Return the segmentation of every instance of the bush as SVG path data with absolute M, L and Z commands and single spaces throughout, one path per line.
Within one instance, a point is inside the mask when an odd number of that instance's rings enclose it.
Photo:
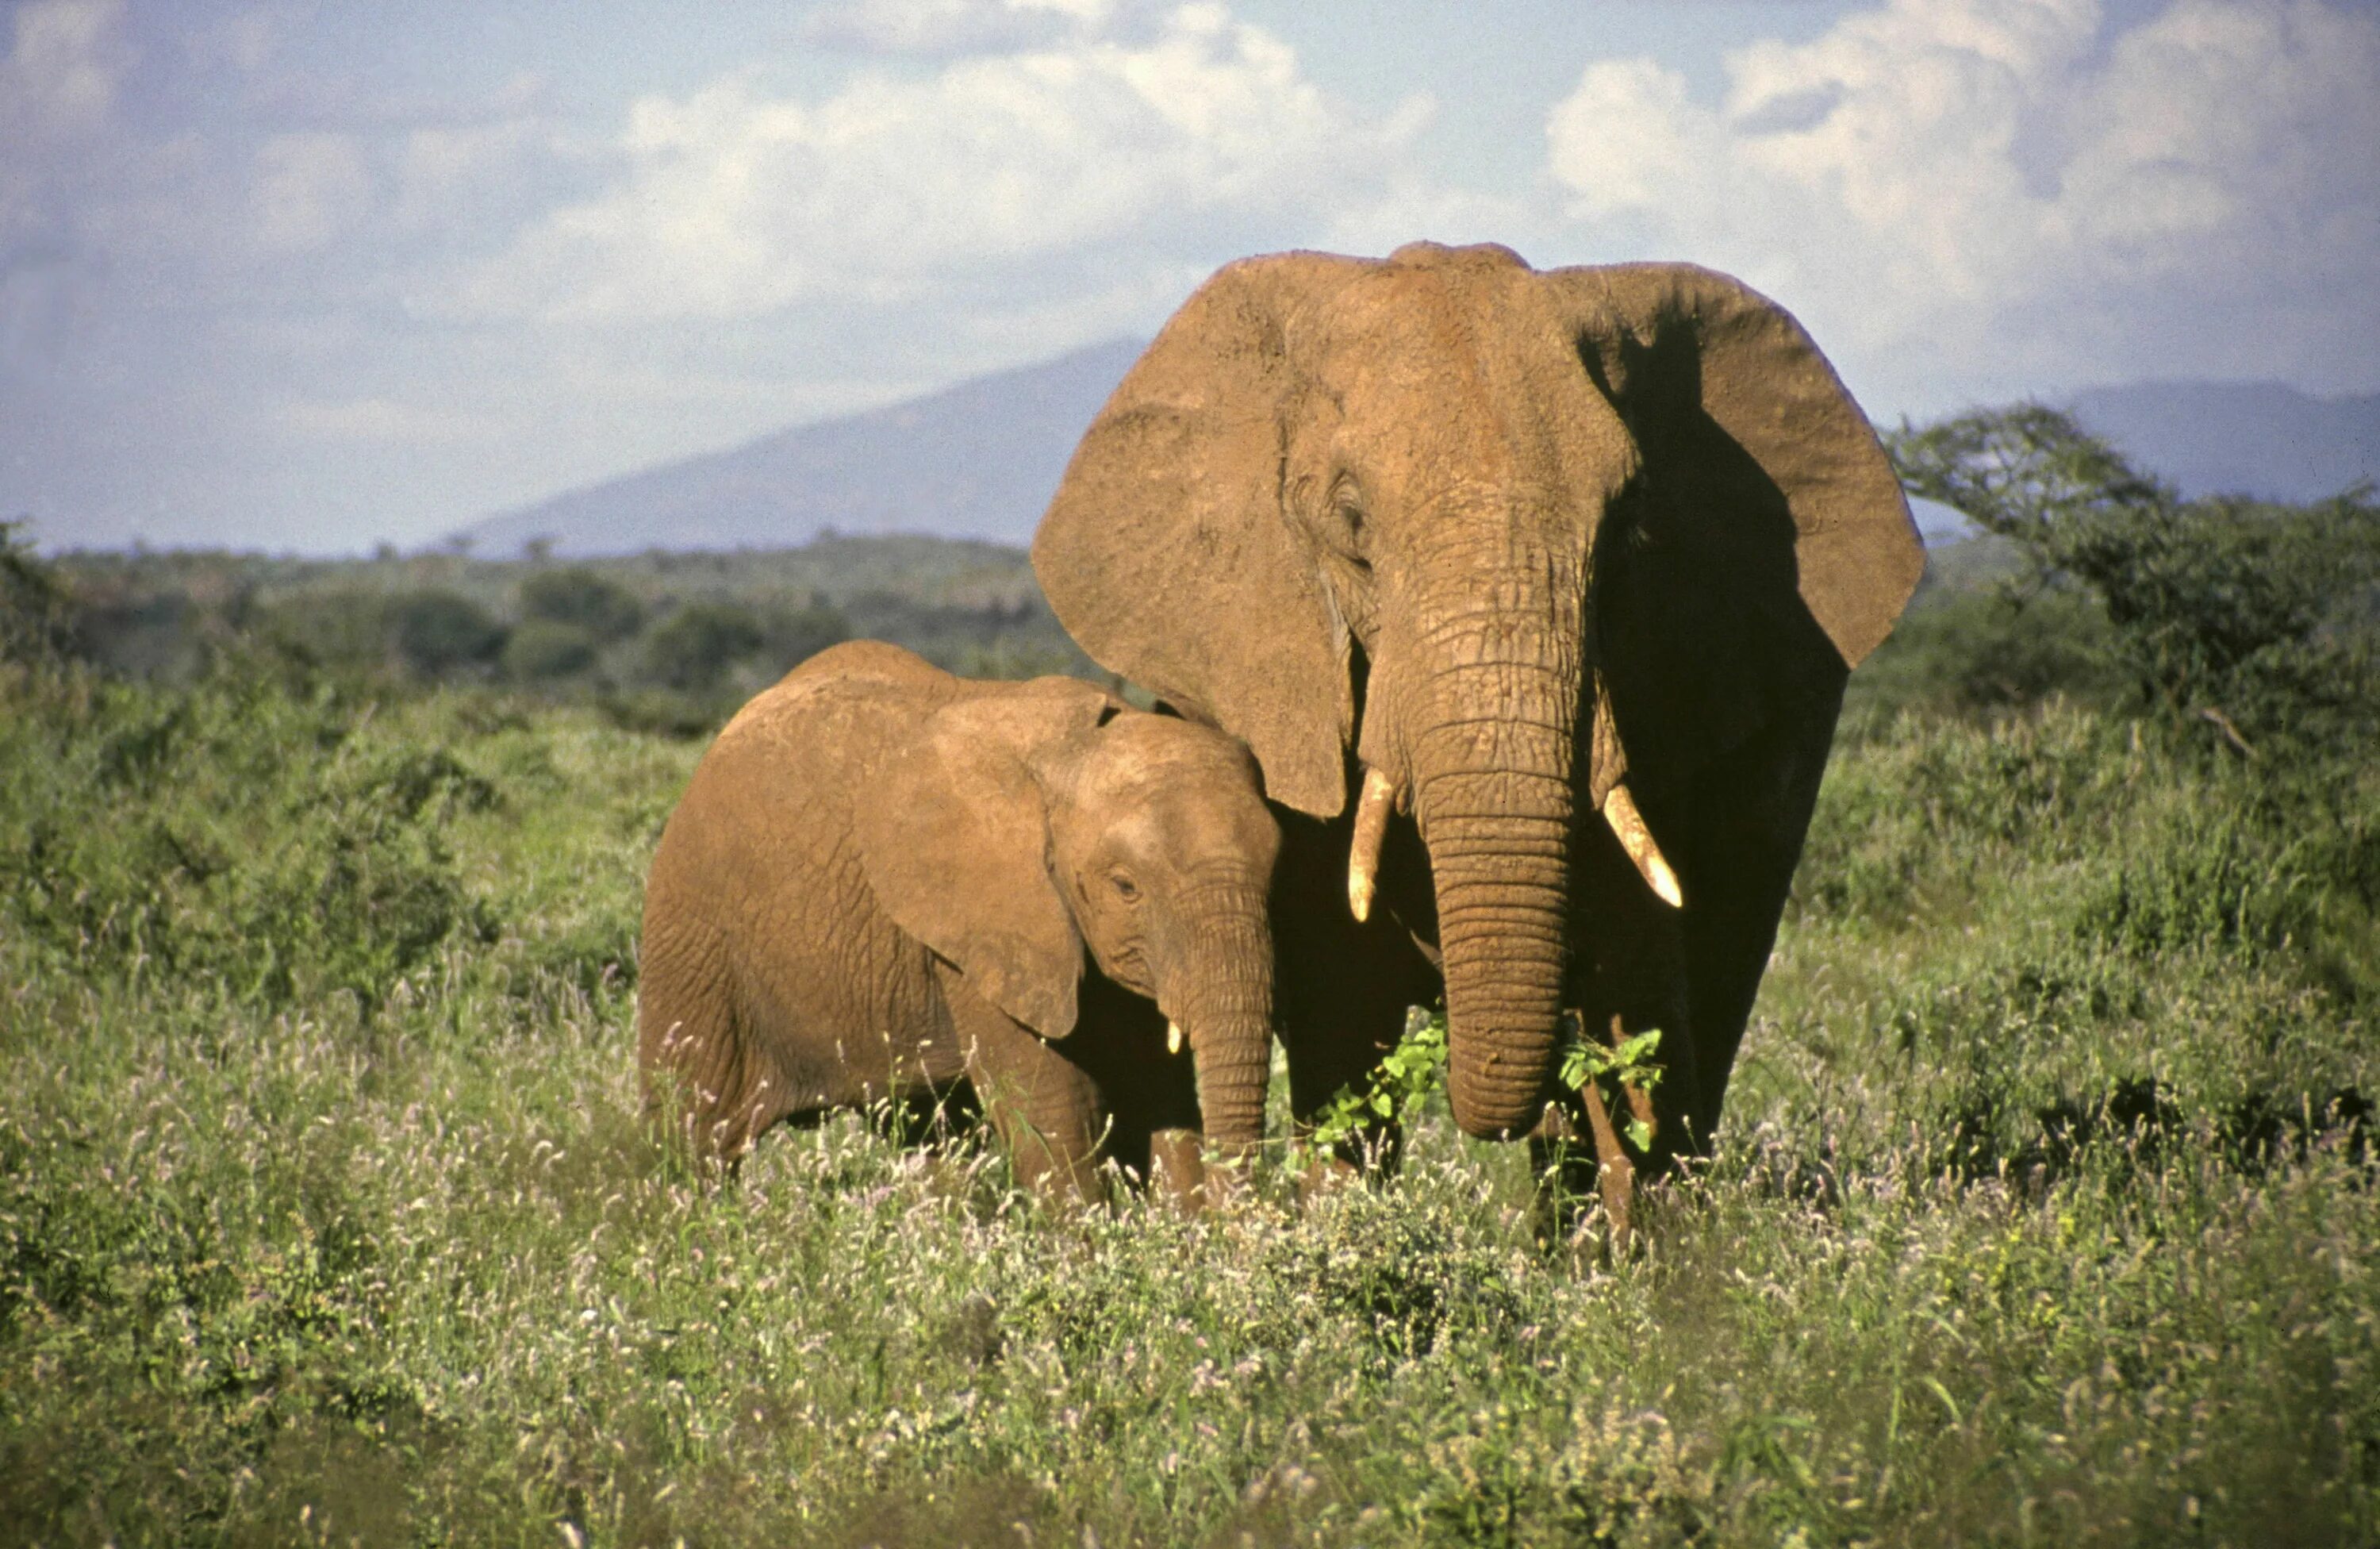
M 2313 506 L 2291 506 L 2226 498 L 2186 502 L 2056 410 L 2029 404 L 1961 416 L 1888 438 L 1895 462 L 1912 491 L 1949 504 L 2022 550 L 2030 566 L 2017 594 L 2037 594 L 2070 582 L 2095 598 L 2110 628 L 2110 653 L 2143 701 L 2178 725 L 2194 723 L 2244 753 L 2266 737 L 2344 750 L 2380 737 L 2380 508 L 2362 488 Z
M 536 572 L 521 583 L 519 590 L 523 617 L 574 628 L 599 644 L 606 644 L 634 635 L 643 624 L 645 609 L 638 598 L 625 588 L 589 569 L 574 567 Z
M 757 653 L 767 641 L 765 631 L 750 610 L 732 604 L 699 602 L 685 605 L 645 635 L 643 669 L 648 679 L 658 686 L 684 692 L 703 692 L 716 688 L 735 664 Z
M 71 604 L 67 591 L 54 567 L 41 561 L 20 537 L 20 523 L 0 520 L 0 661 L 51 661 L 64 653 L 71 637 Z
M 2104 613 L 2092 599 L 2070 588 L 2014 596 L 2000 589 L 1951 591 L 1929 587 L 1921 591 L 1888 641 L 1851 679 L 1843 714 L 1848 736 L 1860 737 L 1902 710 L 1920 709 L 1949 715 L 1985 715 L 2027 709 L 2054 697 L 2082 704 L 2111 705 L 2122 699 L 2128 684 L 2109 662 L 2113 643 Z
M 2170 827 L 2156 833 L 2092 895 L 2076 922 L 2078 934 L 2143 957 L 2209 949 L 2259 954 L 2305 940 L 2315 921 L 2318 885 L 2305 872 L 2303 846 L 2284 843 L 2236 811 L 2189 809 L 2178 813 Z
M 787 671 L 815 654 L 851 637 L 849 620 L 815 592 L 804 607 L 780 605 L 770 610 L 763 620 L 764 648 L 769 659 Z
M 8 711 L 23 731 L 0 757 L 0 781 L 11 793 L 0 813 L 0 913 L 11 933 L 78 978 L 166 981 L 268 1007 L 337 991 L 352 992 L 367 1012 L 455 933 L 490 933 L 493 920 L 463 883 L 444 835 L 453 817 L 491 805 L 493 789 L 443 749 L 392 747 L 358 739 L 363 714 L 326 695 L 295 696 L 267 679 L 222 675 L 184 694 L 123 686 L 21 685 Z
M 256 631 L 266 647 L 303 670 L 350 678 L 379 674 L 390 665 L 390 601 L 384 594 L 368 590 L 344 588 L 298 593 L 270 604 L 259 611 Z
M 394 646 L 406 665 L 424 677 L 440 677 L 463 668 L 480 666 L 494 661 L 506 642 L 506 629 L 477 604 L 456 593 L 431 589 L 395 600 L 390 610 Z
M 576 676 L 589 669 L 598 658 L 598 641 L 585 628 L 543 617 L 530 617 L 516 628 L 504 646 L 503 664 L 506 676 L 518 681 L 547 682 Z

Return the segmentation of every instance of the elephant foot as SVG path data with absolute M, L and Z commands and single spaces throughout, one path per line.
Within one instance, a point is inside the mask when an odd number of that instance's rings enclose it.
M 1166 1128 L 1152 1131 L 1149 1140 L 1150 1184 L 1163 1193 L 1182 1214 L 1195 1214 L 1217 1201 L 1212 1196 L 1220 1190 L 1223 1181 L 1220 1176 L 1210 1178 L 1202 1153 L 1202 1132 L 1193 1128 Z

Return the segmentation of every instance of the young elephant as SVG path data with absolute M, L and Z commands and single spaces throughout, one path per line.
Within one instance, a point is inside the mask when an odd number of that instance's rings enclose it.
M 708 751 L 666 827 L 649 880 L 641 961 L 639 1056 L 650 1112 L 672 1112 L 698 1153 L 732 1163 L 776 1122 L 880 1101 L 908 1102 L 968 1079 L 1028 1189 L 1091 1199 L 1103 1153 L 1146 1177 L 1161 1171 L 1185 1201 L 1198 1197 L 1200 1135 L 1229 1154 L 1259 1141 L 1271 1038 L 1271 948 L 1267 906 L 1279 838 L 1248 752 L 1221 732 L 1135 710 L 1090 684 L 1051 677 L 1019 684 L 961 680 L 892 645 L 861 640 L 822 652 L 744 707 Z

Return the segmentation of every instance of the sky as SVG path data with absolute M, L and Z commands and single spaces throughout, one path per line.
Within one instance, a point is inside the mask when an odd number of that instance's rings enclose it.
M 1504 241 L 1537 266 L 1683 258 L 1736 274 L 1797 314 L 1878 421 L 2147 378 L 2278 381 L 2318 395 L 2380 392 L 2380 0 L 857 0 L 664 7 L 614 1 L 17 0 L 0 6 L 0 518 L 25 518 L 43 546 L 224 546 L 316 555 L 422 546 L 475 519 L 567 488 L 1155 327 L 1217 265 L 1292 246 L 1378 255 L 1409 239 Z

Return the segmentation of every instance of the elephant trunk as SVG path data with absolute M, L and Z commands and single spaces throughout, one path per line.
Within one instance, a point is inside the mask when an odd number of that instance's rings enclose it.
M 1160 1004 L 1185 1035 L 1193 1061 L 1205 1140 L 1227 1157 L 1251 1156 L 1262 1140 L 1272 1034 L 1272 953 L 1261 886 L 1236 884 L 1211 891 L 1230 896 L 1208 897 L 1189 929 L 1187 946 L 1160 994 Z
M 1536 1119 L 1555 1051 L 1566 977 L 1576 718 L 1580 680 L 1574 624 L 1570 631 L 1503 641 L 1435 673 L 1427 698 L 1436 710 L 1412 739 L 1413 802 L 1434 872 L 1450 1040 L 1450 1095 L 1454 1119 L 1466 1133 L 1488 1139 L 1525 1132 Z

